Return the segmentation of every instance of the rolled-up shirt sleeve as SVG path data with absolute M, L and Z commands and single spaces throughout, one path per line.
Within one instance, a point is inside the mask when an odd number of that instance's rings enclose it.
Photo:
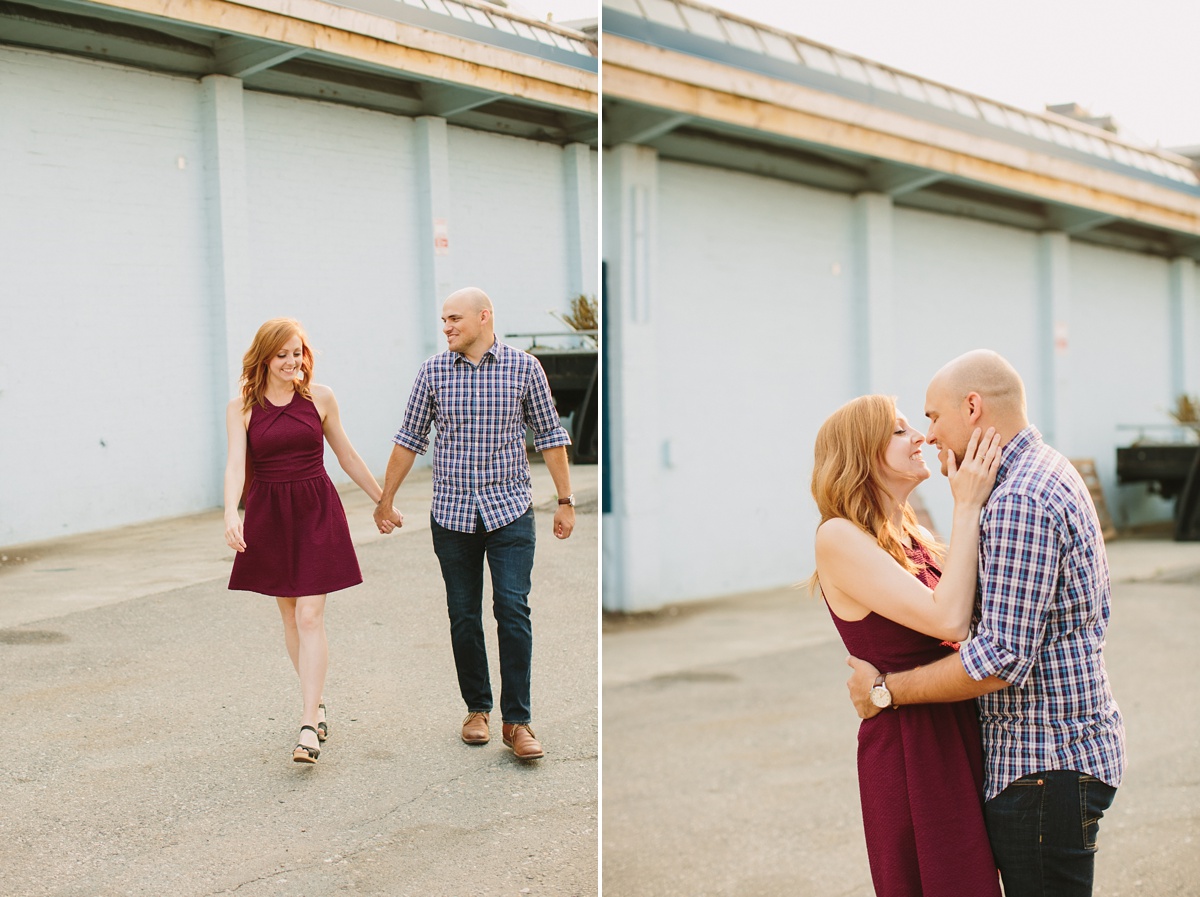
M 561 425 L 559 416 L 554 404 L 546 375 L 541 364 L 534 356 L 530 355 L 532 363 L 528 380 L 528 386 L 522 399 L 525 424 L 534 432 L 534 448 L 540 452 L 553 447 L 571 445 L 570 435 Z
M 1061 523 L 1028 496 L 1016 494 L 996 497 L 985 511 L 982 529 L 979 580 L 981 600 L 979 621 L 973 638 L 963 645 L 958 655 L 967 673 L 977 681 L 993 675 L 1013 685 L 1021 686 L 1032 674 L 1061 572 L 1064 547 Z
M 410 394 L 402 424 L 393 438 L 393 443 L 423 455 L 430 445 L 429 434 L 435 414 L 435 404 L 434 393 L 430 385 L 427 370 L 424 365 L 419 371 Z

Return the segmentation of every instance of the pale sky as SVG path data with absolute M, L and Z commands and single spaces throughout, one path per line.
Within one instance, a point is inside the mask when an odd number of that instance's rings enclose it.
M 1048 103 L 1077 102 L 1096 115 L 1112 114 L 1127 134 L 1147 144 L 1170 147 L 1200 144 L 1200 2 L 1193 0 L 1039 0 L 1008 0 L 988 3 L 951 0 L 707 0 L 712 5 L 895 67 L 1029 110 L 1039 111 Z M 550 11 L 558 21 L 595 17 L 599 0 L 512 0 L 514 5 L 541 19 Z

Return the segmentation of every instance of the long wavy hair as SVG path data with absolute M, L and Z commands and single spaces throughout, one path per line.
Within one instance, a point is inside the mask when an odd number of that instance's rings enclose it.
M 243 367 L 241 379 L 241 396 L 243 400 L 243 413 L 256 405 L 265 407 L 265 395 L 270 360 L 295 336 L 299 336 L 302 343 L 301 374 L 294 383 L 295 389 L 304 399 L 312 400 L 310 385 L 312 381 L 314 356 L 305 331 L 297 320 L 290 318 L 274 318 L 261 325 L 243 359 Z
M 876 539 L 877 544 L 909 572 L 916 573 L 919 569 L 906 555 L 902 540 L 915 538 L 941 559 L 944 552 L 943 545 L 921 534 L 915 513 L 906 501 L 900 528 L 887 515 L 888 502 L 893 500 L 883 481 L 881 470 L 886 464 L 884 455 L 896 427 L 897 412 L 894 397 L 880 395 L 867 395 L 852 400 L 833 413 L 822 425 L 816 438 L 811 489 L 823 522 L 843 517 Z M 814 572 L 809 581 L 810 588 L 816 588 L 818 575 Z

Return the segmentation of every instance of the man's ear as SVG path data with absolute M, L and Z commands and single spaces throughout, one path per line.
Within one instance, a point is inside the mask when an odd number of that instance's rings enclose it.
M 983 412 L 983 399 L 977 392 L 970 392 L 964 400 L 966 407 L 969 423 L 973 425 L 977 424 Z

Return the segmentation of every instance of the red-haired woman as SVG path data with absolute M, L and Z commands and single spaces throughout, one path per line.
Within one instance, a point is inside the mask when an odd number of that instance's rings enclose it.
M 921 454 L 925 439 L 896 408 L 893 398 L 875 395 L 857 398 L 836 411 L 818 430 L 812 488 L 822 519 L 816 535 L 816 573 L 814 577 L 849 653 L 869 660 L 882 672 L 871 700 L 890 709 L 860 723 L 858 742 L 860 795 L 871 873 L 877 897 L 1000 897 L 999 881 L 984 822 L 982 750 L 974 701 L 892 707 L 886 688 L 886 671 L 910 669 L 942 658 L 968 636 L 975 596 L 981 512 L 994 484 L 1000 458 L 999 436 L 975 431 L 960 466 L 951 452 L 944 462 L 955 502 L 950 545 L 946 551 L 917 521 L 907 498 L 931 474 Z
M 291 318 L 276 318 L 262 324 L 243 360 L 241 394 L 227 406 L 228 455 L 224 491 L 226 543 L 237 552 L 228 588 L 275 596 L 282 617 L 287 651 L 299 677 L 303 701 L 300 736 L 292 755 L 295 762 L 315 763 L 328 732 L 322 695 L 328 664 L 328 650 L 324 624 L 325 594 L 359 584 L 362 579 L 341 501 L 323 465 L 324 440 L 328 440 L 343 470 L 376 504 L 383 494 L 379 485 L 346 436 L 332 389 L 312 382 L 313 354 L 302 326 Z M 253 477 L 245 498 L 245 522 L 238 517 L 238 506 L 245 483 L 247 457 Z

